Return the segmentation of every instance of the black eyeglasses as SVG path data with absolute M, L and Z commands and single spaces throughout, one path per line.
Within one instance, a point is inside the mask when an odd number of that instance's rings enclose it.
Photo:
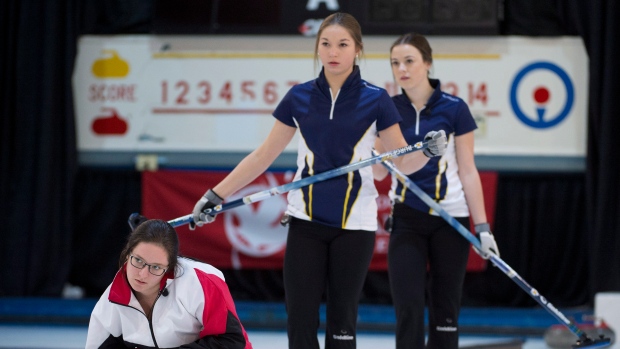
M 157 265 L 154 265 L 148 264 L 143 260 L 141 258 L 130 255 L 130 261 L 133 266 L 139 269 L 142 269 L 147 266 L 149 267 L 148 269 L 149 273 L 150 273 L 156 276 L 160 276 L 164 274 L 165 273 L 167 269 Z

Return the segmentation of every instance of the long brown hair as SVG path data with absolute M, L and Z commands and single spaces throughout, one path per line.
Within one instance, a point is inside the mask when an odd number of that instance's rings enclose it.
M 423 61 L 427 63 L 432 64 L 433 60 L 432 55 L 432 49 L 426 37 L 420 34 L 416 33 L 407 33 L 402 35 L 394 42 L 390 48 L 390 55 L 395 46 L 404 45 L 410 45 L 418 49 L 422 56 Z
M 362 33 L 360 24 L 351 14 L 338 12 L 332 14 L 325 18 L 319 28 L 315 44 L 314 57 L 315 66 L 319 62 L 318 49 L 321 34 L 326 27 L 333 25 L 338 25 L 346 29 L 354 40 L 356 48 L 359 52 L 356 61 L 362 58 L 363 54 L 363 50 Z
M 175 230 L 169 223 L 163 220 L 152 219 L 154 220 L 148 220 L 138 225 L 134 231 L 129 235 L 128 240 L 123 250 L 120 255 L 119 262 L 119 267 L 123 266 L 136 246 L 142 242 L 155 244 L 162 247 L 168 253 L 168 272 L 175 272 L 177 265 L 177 259 L 179 251 L 179 241 Z

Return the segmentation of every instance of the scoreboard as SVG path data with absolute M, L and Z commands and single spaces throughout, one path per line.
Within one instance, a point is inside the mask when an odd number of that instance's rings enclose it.
M 231 1 L 209 0 L 156 0 L 153 18 L 153 31 L 157 34 L 269 34 L 314 36 L 322 20 L 333 12 L 346 12 L 354 15 L 361 24 L 363 35 L 398 35 L 412 31 L 428 35 L 499 35 L 499 23 L 503 17 L 503 2 L 499 0 L 260 0 L 239 0 Z

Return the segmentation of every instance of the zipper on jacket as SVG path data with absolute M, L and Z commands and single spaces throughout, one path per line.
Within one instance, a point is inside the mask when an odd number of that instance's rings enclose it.
M 149 327 L 154 344 L 155 348 L 159 348 L 159 347 L 155 338 L 152 322 L 152 316 L 154 312 L 154 307 L 157 301 L 160 297 L 161 296 L 161 292 L 160 292 L 157 297 L 153 305 L 153 308 L 151 312 L 151 319 L 147 316 L 145 312 L 141 311 L 138 309 L 127 304 L 123 304 L 116 302 L 110 301 L 110 302 L 115 304 L 133 309 L 143 314 L 147 320 L 149 324 Z
M 333 118 L 333 114 L 335 106 L 335 103 L 341 90 L 341 88 L 337 93 L 335 97 L 332 97 L 331 107 L 330 114 L 330 120 L 334 119 Z M 332 95 L 332 91 L 330 87 L 330 96 Z
M 154 344 L 156 348 L 159 348 L 154 333 L 152 321 L 153 316 L 154 312 L 154 308 L 157 301 L 161 296 L 161 292 L 159 292 L 157 297 L 154 302 L 153 305 L 151 312 L 151 316 L 150 318 L 145 314 L 149 323 L 149 326 Z
M 420 111 L 419 112 L 413 103 L 411 103 L 412 106 L 416 112 L 416 123 L 415 134 L 416 136 L 419 135 L 419 130 L 420 116 L 422 112 L 426 107 L 426 105 L 422 107 Z

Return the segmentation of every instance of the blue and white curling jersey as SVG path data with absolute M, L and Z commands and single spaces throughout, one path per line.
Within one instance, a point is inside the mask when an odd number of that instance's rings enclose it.
M 329 85 L 322 70 L 317 79 L 292 87 L 279 104 L 273 114 L 277 119 L 287 125 L 298 128 L 301 136 L 298 145 L 297 170 L 294 181 L 372 157 L 372 151 L 377 132 L 396 124 L 401 120 L 398 112 L 386 91 L 368 83 L 361 79 L 359 69 L 357 65 L 332 101 Z M 371 166 L 293 191 L 289 191 L 287 213 L 295 217 L 345 229 L 375 231 L 377 227 L 377 208 L 376 201 L 377 193 L 374 183 Z
M 403 120 L 400 125 L 408 145 L 422 140 L 429 131 L 444 129 L 448 138 L 448 144 L 446 152 L 442 157 L 434 157 L 420 170 L 407 176 L 437 202 L 453 217 L 463 217 L 470 216 L 462 185 L 458 173 L 458 164 L 456 160 L 455 137 L 471 132 L 477 128 L 475 121 L 465 102 L 461 99 L 441 91 L 439 80 L 431 79 L 430 81 L 435 90 L 423 110 L 417 111 L 407 96 L 403 93 L 392 98 Z M 415 209 L 437 215 L 422 201 L 413 193 L 407 190 L 396 178 L 392 178 L 392 189 L 390 193 L 392 200 L 400 201 Z

